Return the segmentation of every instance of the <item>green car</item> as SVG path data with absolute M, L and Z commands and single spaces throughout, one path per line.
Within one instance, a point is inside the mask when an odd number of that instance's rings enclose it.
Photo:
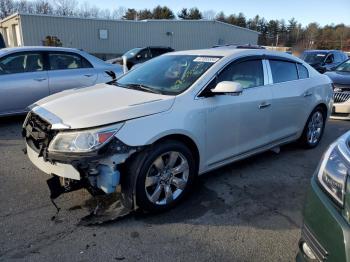
M 311 181 L 311 187 L 308 193 L 304 213 L 304 222 L 302 230 L 301 238 L 299 242 L 299 251 L 296 261 L 350 261 L 350 179 L 348 179 L 350 174 L 350 132 L 347 132 L 328 148 L 321 161 Z

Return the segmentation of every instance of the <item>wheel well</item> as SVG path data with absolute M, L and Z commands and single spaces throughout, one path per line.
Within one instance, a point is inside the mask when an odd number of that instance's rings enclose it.
M 179 134 L 171 134 L 173 135 L 168 135 L 159 139 L 153 143 L 159 143 L 166 140 L 173 140 L 181 142 L 185 144 L 190 149 L 193 154 L 193 155 L 195 158 L 197 169 L 199 168 L 200 158 L 199 151 L 197 146 L 195 142 L 189 137 L 185 135 Z
M 320 107 L 322 110 L 324 114 L 324 118 L 326 119 L 328 113 L 328 109 L 326 105 L 323 103 L 322 103 L 318 105 L 314 108 Z

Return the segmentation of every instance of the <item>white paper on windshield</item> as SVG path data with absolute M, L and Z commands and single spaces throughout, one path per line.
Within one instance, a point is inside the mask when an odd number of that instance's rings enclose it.
M 318 57 L 324 57 L 326 55 L 324 54 L 317 54 Z
M 214 63 L 218 61 L 220 59 L 216 57 L 198 57 L 196 58 L 192 61 L 197 62 L 212 63 Z

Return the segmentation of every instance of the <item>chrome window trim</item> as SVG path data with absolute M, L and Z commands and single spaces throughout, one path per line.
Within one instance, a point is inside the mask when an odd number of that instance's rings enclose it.
M 268 72 L 264 71 L 269 69 L 267 68 L 265 68 L 264 61 L 266 60 L 262 55 L 260 58 L 256 56 L 252 55 L 254 56 L 246 56 L 237 57 L 229 61 L 224 65 L 211 77 L 209 81 L 207 81 L 196 95 L 195 94 L 194 100 L 197 100 L 207 98 L 205 97 L 199 97 L 199 96 L 215 78 L 225 69 L 231 64 L 238 60 L 246 58 L 248 59 L 243 61 L 256 60 L 260 60 L 262 64 L 264 81 L 264 85 L 247 88 L 244 88 L 244 90 L 247 89 L 257 88 L 262 87 L 267 85 L 266 82 L 266 77 L 268 77 Z M 251 59 L 248 58 L 252 57 L 251 58 Z

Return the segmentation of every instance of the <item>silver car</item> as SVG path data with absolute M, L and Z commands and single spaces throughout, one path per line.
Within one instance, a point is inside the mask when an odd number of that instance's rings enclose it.
M 113 193 L 120 183 L 123 200 L 128 201 L 126 206 L 151 211 L 164 210 L 177 204 L 190 191 L 196 177 L 225 165 L 270 149 L 276 150 L 280 145 L 298 140 L 307 148 L 314 148 L 320 142 L 327 119 L 331 112 L 333 100 L 332 82 L 328 77 L 319 73 L 303 61 L 290 55 L 261 49 L 214 48 L 206 50 L 197 50 L 168 53 L 147 62 L 112 82 L 78 90 L 73 90 L 54 95 L 37 102 L 24 123 L 24 133 L 28 157 L 37 167 L 46 173 L 55 175 L 49 183 L 53 198 L 66 191 L 59 183 L 61 177 L 73 188 L 87 187 L 93 195 L 97 192 Z
M 119 65 L 111 65 L 83 51 L 77 49 L 49 47 L 22 47 L 18 48 L 9 48 L 0 50 L 0 116 L 8 115 L 21 114 L 28 111 L 27 107 L 36 101 L 55 93 L 68 89 L 91 86 L 98 83 L 105 83 L 112 80 L 112 76 L 106 72 L 113 72 L 117 76 L 122 74 L 122 67 Z

